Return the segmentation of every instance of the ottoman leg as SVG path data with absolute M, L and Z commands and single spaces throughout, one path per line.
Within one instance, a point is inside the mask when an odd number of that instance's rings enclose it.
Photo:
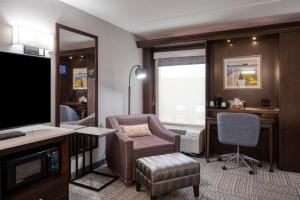
M 151 200 L 157 200 L 157 196 L 155 196 L 151 195 Z
M 199 197 L 199 185 L 195 185 L 193 186 L 194 196 Z
M 138 191 L 138 193 L 141 189 L 141 185 L 137 180 L 136 183 L 136 191 Z

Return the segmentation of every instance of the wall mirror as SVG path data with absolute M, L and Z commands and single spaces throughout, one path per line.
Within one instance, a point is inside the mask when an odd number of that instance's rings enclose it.
M 92 126 L 98 126 L 98 102 L 97 98 L 98 84 L 98 70 L 97 49 L 98 37 L 70 27 L 65 26 L 60 24 L 56 24 L 56 93 L 56 120 L 55 122 L 56 126 L 66 127 L 71 125 Z

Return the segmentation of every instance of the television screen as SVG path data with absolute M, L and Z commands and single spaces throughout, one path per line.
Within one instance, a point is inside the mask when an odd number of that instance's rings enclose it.
M 0 89 L 1 93 L 0 98 L 0 130 L 33 124 L 36 124 L 50 122 L 51 118 L 51 66 L 50 59 L 48 58 L 29 56 L 4 52 L 0 52 Z

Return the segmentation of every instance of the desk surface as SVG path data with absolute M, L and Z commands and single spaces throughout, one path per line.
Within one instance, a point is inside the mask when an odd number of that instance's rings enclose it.
M 85 127 L 87 128 L 83 128 L 75 130 L 76 133 L 84 134 L 88 135 L 101 137 L 109 135 L 109 134 L 117 132 L 117 130 L 115 129 L 102 128 L 96 127 Z
M 279 108 L 272 108 L 256 107 L 247 107 L 243 109 L 222 109 L 214 108 L 210 108 L 207 110 L 214 112 L 236 112 L 249 113 L 266 114 L 279 114 Z

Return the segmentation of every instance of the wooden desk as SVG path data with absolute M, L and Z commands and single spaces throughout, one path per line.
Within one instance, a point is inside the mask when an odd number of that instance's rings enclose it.
M 210 108 L 208 111 L 208 116 L 206 120 L 206 136 L 205 153 L 206 161 L 209 162 L 210 141 L 211 131 L 211 126 L 213 125 L 217 125 L 217 114 L 223 112 L 247 113 L 249 113 L 258 114 L 261 118 L 261 128 L 263 128 L 268 129 L 269 139 L 269 154 L 270 172 L 273 172 L 273 163 L 274 135 L 274 124 L 278 121 L 279 109 L 277 108 L 256 108 L 248 107 L 246 108 L 241 110 L 225 109 L 216 109 Z

